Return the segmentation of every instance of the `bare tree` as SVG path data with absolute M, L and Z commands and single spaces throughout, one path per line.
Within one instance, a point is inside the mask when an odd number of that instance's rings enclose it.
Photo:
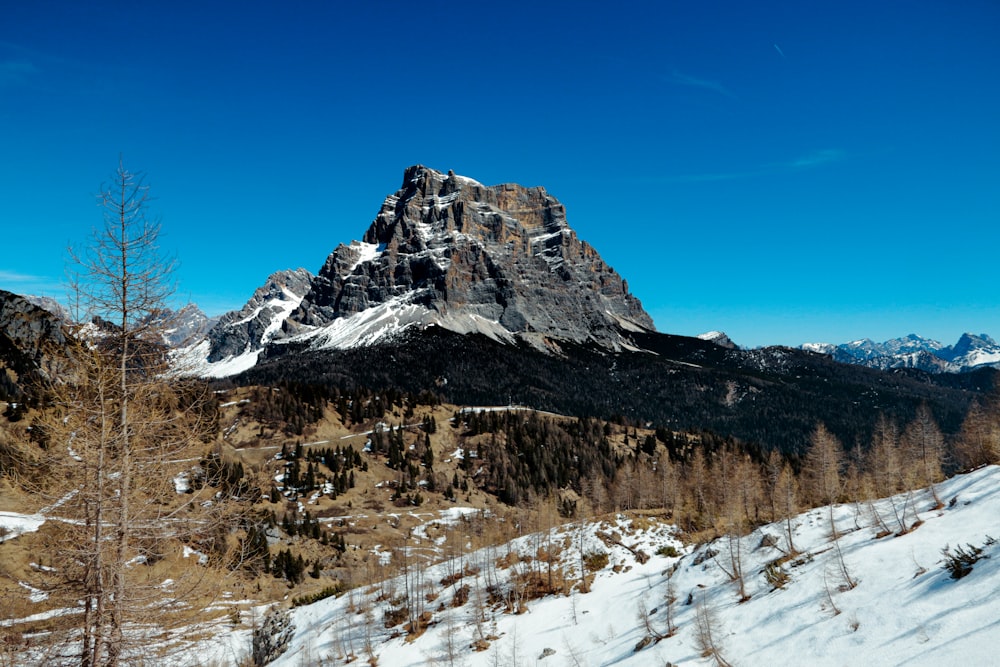
M 844 464 L 843 449 L 838 439 L 821 422 L 812 433 L 810 448 L 805 457 L 802 473 L 807 491 L 812 499 L 819 504 L 827 506 L 829 523 L 830 537 L 837 555 L 839 567 L 847 588 L 853 588 L 856 584 L 850 575 L 839 542 L 840 535 L 835 520 L 833 506 L 839 499 L 842 486 L 842 471 Z
M 840 496 L 844 455 L 840 441 L 820 422 L 811 436 L 810 446 L 803 463 L 801 480 L 811 501 L 818 505 L 832 505 L 838 501 Z
M 695 645 L 701 652 L 702 657 L 711 657 L 717 667 L 732 667 L 730 663 L 723 657 L 721 641 L 722 629 L 714 608 L 706 598 L 704 594 L 699 594 L 695 603 Z
M 721 449 L 713 465 L 713 470 L 716 486 L 716 495 L 721 511 L 716 520 L 719 532 L 723 534 L 722 541 L 726 548 L 725 563 L 716 558 L 715 562 L 732 581 L 737 584 L 739 598 L 741 602 L 749 599 L 744 571 L 744 551 L 741 537 L 748 530 L 744 502 L 749 502 L 742 492 L 751 493 L 743 487 L 741 476 L 745 471 L 745 466 L 741 465 L 740 455 L 729 447 Z
M 911 497 L 908 470 L 913 468 L 913 461 L 905 458 L 902 453 L 898 426 L 883 415 L 880 415 L 872 435 L 872 440 L 865 459 L 865 467 L 870 477 L 875 498 L 886 498 L 900 534 L 905 533 L 909 530 L 907 519 Z M 900 508 L 894 495 L 900 492 L 906 492 Z M 878 523 L 884 523 L 878 513 L 875 504 L 870 505 Z
M 1000 401 L 994 397 L 984 403 L 976 402 L 971 406 L 964 420 L 955 448 L 955 456 L 961 468 L 970 469 L 1000 461 Z
M 916 463 L 918 480 L 921 485 L 927 488 L 934 499 L 936 505 L 942 505 L 934 484 L 941 480 L 944 455 L 943 436 L 927 404 L 923 402 L 918 408 L 915 418 L 905 428 L 902 439 L 903 447 L 908 458 Z
M 792 554 L 797 553 L 793 539 L 793 530 L 792 519 L 799 511 L 799 498 L 798 481 L 787 462 L 781 466 L 774 484 L 774 496 L 775 518 L 784 522 L 784 530 L 787 543 L 787 553 Z
M 43 572 L 57 596 L 82 610 L 59 637 L 79 648 L 63 650 L 62 659 L 70 658 L 84 666 L 117 665 L 138 660 L 149 650 L 147 635 L 162 631 L 169 617 L 181 614 L 177 599 L 188 597 L 207 568 L 193 567 L 190 579 L 164 586 L 165 576 L 157 564 L 179 554 L 181 542 L 192 546 L 205 560 L 226 561 L 227 531 L 219 519 L 228 504 L 208 490 L 179 493 L 175 480 L 191 459 L 198 460 L 212 434 L 214 404 L 202 387 L 169 382 L 164 375 L 166 359 L 159 332 L 148 323 L 164 308 L 173 262 L 163 259 L 158 246 L 159 224 L 147 218 L 148 192 L 141 175 L 130 172 L 120 163 L 111 183 L 97 197 L 104 211 L 104 222 L 84 251 L 71 253 L 79 269 L 72 287 L 94 323 L 81 331 L 72 354 L 76 368 L 64 384 L 55 388 L 43 427 L 49 442 L 33 484 L 57 506 L 59 519 L 46 534 L 62 565 L 57 575 Z

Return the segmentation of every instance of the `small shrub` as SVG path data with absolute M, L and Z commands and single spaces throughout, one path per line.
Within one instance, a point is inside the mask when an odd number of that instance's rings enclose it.
M 407 620 L 408 614 L 408 610 L 406 606 L 404 606 L 386 609 L 383 616 L 383 623 L 385 628 L 391 628 L 400 624 Z
M 467 585 L 463 585 L 454 592 L 451 604 L 452 607 L 458 607 L 463 605 L 468 601 L 470 594 L 470 587 Z
M 342 588 L 339 584 L 332 586 L 328 586 L 316 593 L 311 594 L 294 598 L 292 602 L 293 607 L 308 605 L 329 597 L 338 595 L 342 592 Z
M 967 544 L 968 550 L 963 549 L 961 546 L 957 546 L 954 553 L 951 552 L 950 547 L 946 545 L 942 550 L 944 557 L 942 568 L 949 572 L 952 579 L 960 579 L 968 575 L 973 569 L 973 565 L 982 558 L 988 558 L 988 556 L 984 556 L 982 548 Z
M 591 572 L 595 572 L 604 568 L 609 564 L 609 555 L 605 552 L 591 552 L 583 556 L 583 563 L 587 570 Z
M 645 635 L 635 646 L 632 652 L 638 652 L 645 648 L 653 642 L 653 637 L 649 635 Z
M 673 558 L 680 557 L 680 553 L 675 546 L 671 545 L 662 545 L 657 549 L 655 553 L 660 556 Z
M 765 578 L 773 590 L 779 589 L 783 589 L 785 585 L 789 582 L 791 578 L 789 573 L 782 569 L 778 563 L 773 562 L 766 565 L 764 572 Z

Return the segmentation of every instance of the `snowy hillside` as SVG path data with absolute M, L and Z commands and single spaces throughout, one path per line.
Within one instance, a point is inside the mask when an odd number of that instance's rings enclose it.
M 1000 534 L 1000 467 L 992 466 L 941 483 L 937 491 L 946 506 L 938 510 L 926 490 L 866 505 L 836 505 L 832 513 L 839 541 L 831 542 L 829 509 L 815 509 L 792 519 L 795 555 L 788 555 L 783 524 L 766 526 L 731 545 L 725 539 L 693 549 L 682 548 L 673 528 L 652 518 L 619 516 L 613 520 L 571 525 L 522 537 L 506 545 L 465 554 L 429 567 L 416 552 L 425 533 L 414 531 L 408 575 L 292 610 L 294 637 L 274 665 L 343 664 L 350 660 L 397 667 L 412 665 L 701 665 L 715 662 L 703 656 L 706 632 L 719 655 L 732 665 L 995 665 L 995 646 L 1000 637 L 994 599 L 1000 587 L 1000 549 L 992 539 Z M 249 629 L 220 635 L 208 650 L 223 665 L 249 653 Z M 942 566 L 944 549 L 982 552 L 967 576 L 956 580 Z M 741 602 L 736 584 L 727 574 L 733 550 L 742 560 L 748 598 Z M 423 634 L 410 638 L 404 628 L 407 614 L 429 623 Z M 899 527 L 898 518 L 913 529 L 898 537 L 884 529 Z M 548 588 L 557 593 L 532 600 L 532 592 Z M 440 521 L 461 521 L 459 512 L 440 517 Z

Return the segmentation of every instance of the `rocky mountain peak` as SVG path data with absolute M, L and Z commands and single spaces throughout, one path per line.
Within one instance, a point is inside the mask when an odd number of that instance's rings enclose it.
M 232 357 L 256 352 L 263 348 L 279 329 L 282 321 L 300 302 L 304 294 L 309 290 L 313 276 L 308 270 L 300 269 L 279 271 L 270 275 L 263 285 L 258 288 L 242 309 L 223 315 L 207 334 L 209 346 L 208 362 L 215 362 Z
M 697 336 L 697 338 L 710 342 L 718 346 L 728 349 L 738 349 L 738 346 L 730 339 L 728 335 L 720 331 L 709 331 Z
M 361 241 L 339 246 L 327 260 L 298 309 L 284 323 L 285 336 L 303 335 L 380 307 L 390 308 L 398 326 L 435 324 L 464 333 L 478 331 L 499 339 L 522 338 L 542 347 L 555 340 L 594 342 L 616 348 L 621 345 L 620 329 L 652 330 L 654 324 L 622 279 L 591 246 L 579 240 L 567 223 L 565 207 L 542 188 L 507 184 L 485 186 L 473 179 L 416 165 L 405 169 L 402 186 L 387 198 Z M 357 336 L 343 337 L 345 325 L 340 324 L 335 337 L 316 334 L 316 344 L 334 347 L 359 343 Z

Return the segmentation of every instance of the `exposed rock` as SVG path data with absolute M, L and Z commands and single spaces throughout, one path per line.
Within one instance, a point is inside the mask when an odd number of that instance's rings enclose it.
M 624 344 L 620 330 L 653 330 L 653 322 L 621 278 L 591 246 L 579 240 L 567 224 L 564 207 L 541 187 L 526 188 L 515 184 L 488 186 L 450 172 L 446 175 L 421 165 L 406 169 L 402 188 L 388 197 L 361 242 L 339 246 L 327 260 L 298 309 L 284 323 L 285 336 L 306 333 L 385 304 L 392 307 L 401 324 L 437 324 L 458 332 L 480 331 L 500 340 L 516 335 L 542 348 L 548 340 L 598 343 L 618 350 Z
M 67 349 L 70 338 L 63 324 L 63 320 L 47 310 L 33 304 L 27 298 L 0 289 L 0 384 L 5 393 L 15 395 L 23 391 L 33 377 L 50 380 L 56 377 L 66 369 Z
M 145 323 L 158 329 L 166 345 L 172 349 L 201 339 L 218 320 L 209 318 L 194 304 L 188 304 L 177 311 L 166 309 L 160 310 L 146 318 Z
M 261 349 L 279 329 L 284 318 L 297 306 L 308 289 L 313 276 L 304 269 L 278 271 L 271 275 L 264 284 L 256 290 L 251 298 L 241 310 L 224 314 L 208 333 L 209 350 L 208 361 L 214 362 Z
M 54 298 L 45 296 L 29 295 L 24 295 L 23 298 L 35 305 L 47 311 L 65 323 L 71 323 L 73 320 L 68 310 Z

